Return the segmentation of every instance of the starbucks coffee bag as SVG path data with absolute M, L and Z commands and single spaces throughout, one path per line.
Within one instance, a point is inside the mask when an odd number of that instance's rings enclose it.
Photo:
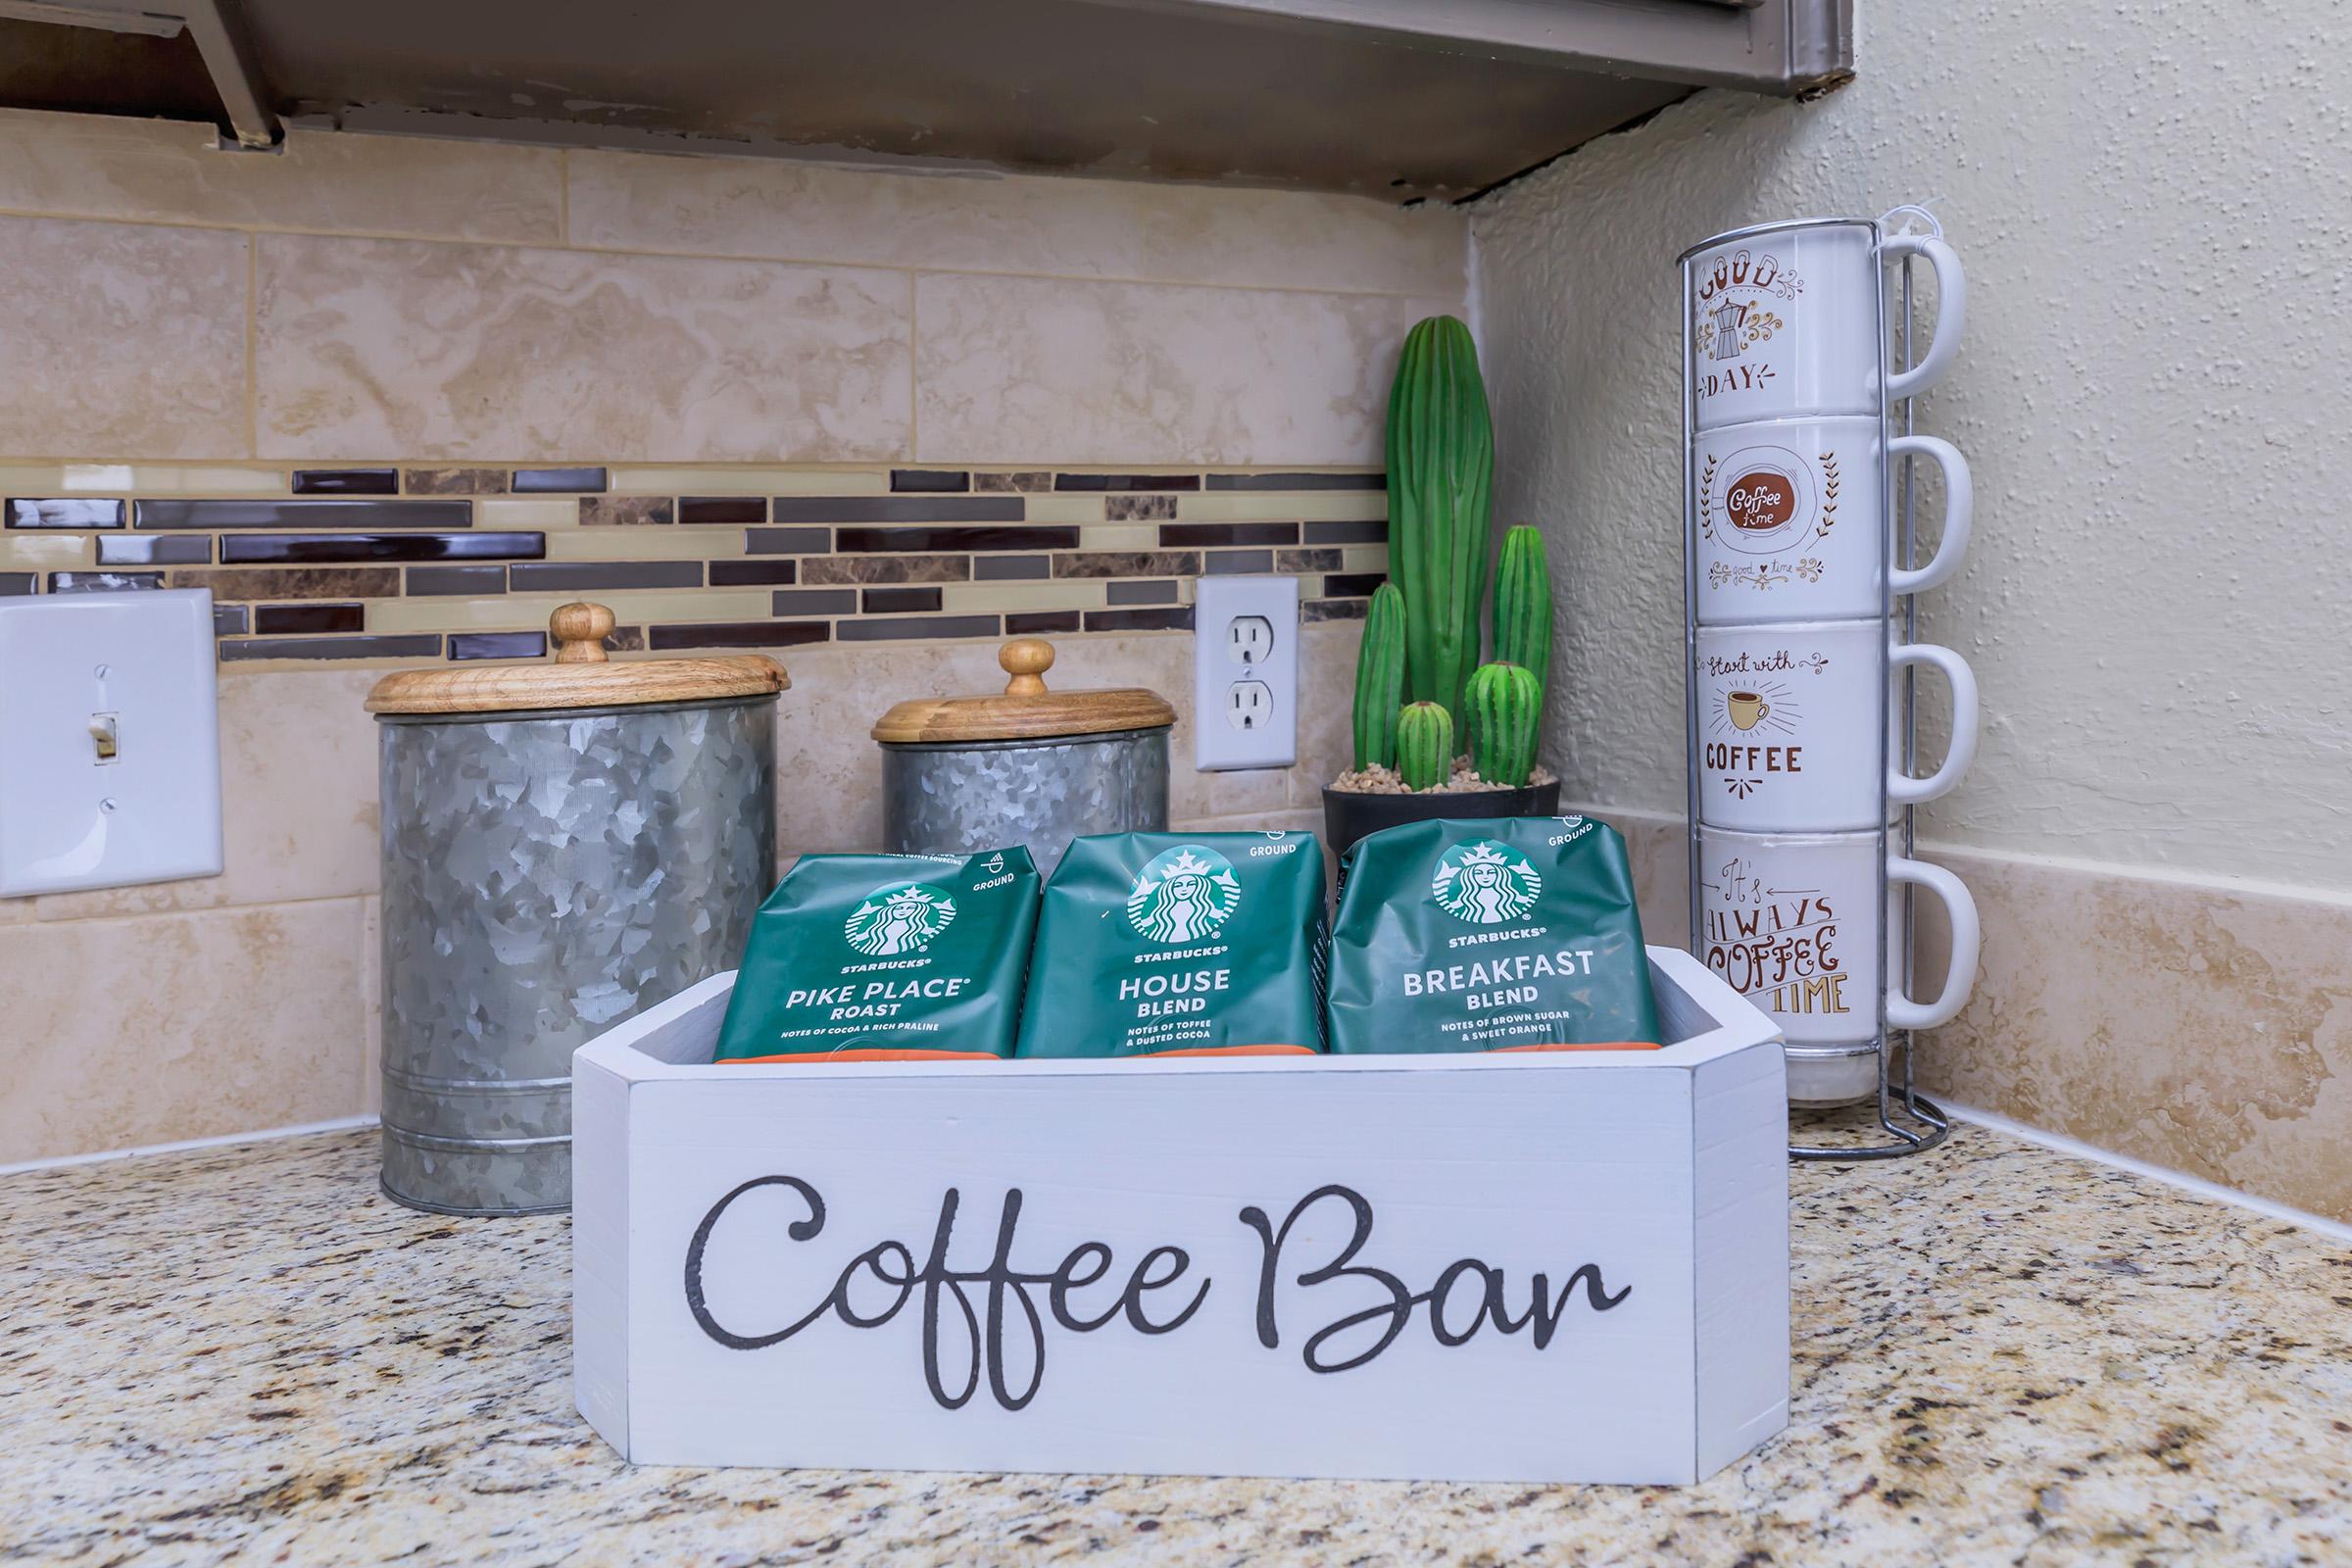
M 1006 1056 L 1012 1051 L 1038 905 L 1039 879 L 1026 848 L 969 856 L 816 855 L 801 857 L 757 913 L 720 1035 L 715 1061 L 943 1059 Z
M 1325 878 L 1320 845 L 1312 833 L 1138 833 L 1082 837 L 1072 843 L 1046 889 L 1016 1054 L 1027 1057 L 1311 1054 L 1320 1050 Z
M 1418 1053 L 1655 1048 L 1660 1035 L 1624 842 L 1610 826 L 1588 818 L 1572 816 L 1423 821 L 1381 831 L 1359 841 L 1347 855 L 1332 948 L 1328 1012 L 1330 1049 L 1336 1054 Z

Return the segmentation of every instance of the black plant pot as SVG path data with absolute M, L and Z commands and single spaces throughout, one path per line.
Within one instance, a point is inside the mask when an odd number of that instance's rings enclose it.
M 1558 780 L 1523 788 L 1418 794 L 1388 794 L 1323 789 L 1327 848 L 1335 858 L 1343 856 L 1355 842 L 1373 832 L 1417 821 L 1442 818 L 1464 819 L 1557 815 L 1560 785 Z

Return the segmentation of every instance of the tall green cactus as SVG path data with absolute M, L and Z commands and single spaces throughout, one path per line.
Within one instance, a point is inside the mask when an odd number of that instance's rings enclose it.
M 1354 765 L 1357 770 L 1395 764 L 1397 719 L 1403 698 L 1405 652 L 1404 608 L 1401 594 L 1393 583 L 1382 582 L 1371 597 L 1359 651 L 1353 706 Z
M 1450 774 L 1454 749 L 1454 724 L 1449 712 L 1440 704 L 1419 701 L 1402 709 L 1396 720 L 1396 767 L 1407 788 L 1416 790 L 1429 789 L 1446 781 Z
M 1552 599 L 1542 534 L 1537 528 L 1524 524 L 1511 527 L 1505 534 L 1497 567 L 1493 610 L 1493 651 L 1494 660 L 1519 665 L 1535 676 L 1540 694 L 1547 682 L 1552 631 Z
M 1483 782 L 1516 788 L 1525 788 L 1532 772 L 1543 701 L 1543 687 L 1531 671 L 1512 662 L 1496 662 L 1481 665 L 1470 678 L 1466 693 L 1471 754 L 1474 768 Z
M 1402 591 L 1405 612 L 1407 694 L 1416 702 L 1441 703 L 1450 714 L 1460 713 L 1464 684 L 1480 657 L 1480 610 L 1486 587 L 1493 441 L 1489 408 L 1470 332 L 1459 318 L 1442 316 L 1421 320 L 1410 330 L 1402 348 L 1388 412 L 1387 452 L 1393 571 Z

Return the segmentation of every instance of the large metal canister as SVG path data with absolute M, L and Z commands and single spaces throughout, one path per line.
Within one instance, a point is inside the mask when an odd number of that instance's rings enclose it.
M 765 658 L 604 662 L 602 640 L 612 618 L 601 606 L 565 606 L 552 622 L 563 641 L 556 662 L 400 672 L 378 683 L 367 705 L 379 718 L 382 867 L 382 1188 L 403 1204 L 438 1212 L 478 1215 L 560 1211 L 570 1202 L 570 1055 L 575 1047 L 739 959 L 754 911 L 774 882 L 774 694 L 789 682 Z
M 1056 658 L 1050 642 L 1018 638 L 1000 651 L 1000 662 L 1010 678 L 1003 694 L 912 700 L 895 706 L 871 731 L 883 751 L 885 848 L 897 853 L 963 854 L 1017 845 L 1027 847 L 1040 870 L 1050 875 L 1072 838 L 1086 834 L 1165 830 L 1168 810 L 1168 734 L 1175 712 L 1162 698 L 1143 688 L 1049 692 L 1042 676 Z

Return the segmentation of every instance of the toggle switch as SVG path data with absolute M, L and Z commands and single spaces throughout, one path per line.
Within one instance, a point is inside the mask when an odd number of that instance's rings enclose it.
M 90 715 L 89 732 L 94 744 L 97 763 L 102 765 L 116 761 L 119 756 L 119 715 L 112 712 L 98 712 Z

